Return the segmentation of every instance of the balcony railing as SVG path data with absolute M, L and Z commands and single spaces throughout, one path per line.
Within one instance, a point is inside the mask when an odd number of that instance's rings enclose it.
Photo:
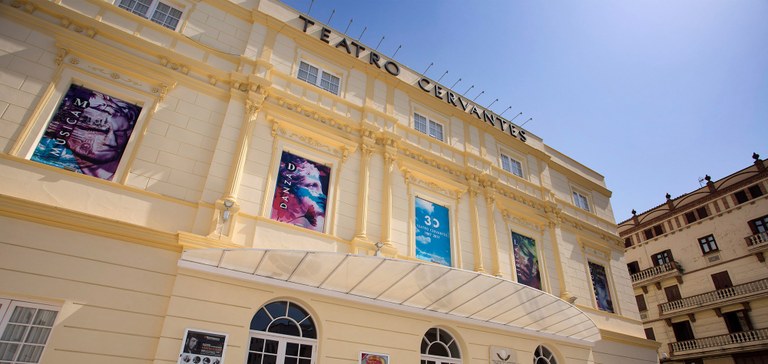
M 675 261 L 671 261 L 662 265 L 652 267 L 639 272 L 635 273 L 631 275 L 632 282 L 635 283 L 642 281 L 651 280 L 671 272 L 679 274 L 682 274 L 680 264 Z
M 746 237 L 745 240 L 749 249 L 755 249 L 768 246 L 768 232 L 762 232 L 757 234 Z
M 768 279 L 763 279 L 722 289 L 684 298 L 677 300 L 659 304 L 661 315 L 667 314 L 671 312 L 699 307 L 741 297 L 763 292 L 768 292 Z
M 691 340 L 676 342 L 670 344 L 670 350 L 675 355 L 680 355 L 691 351 L 698 352 L 712 350 L 725 350 L 738 348 L 744 346 L 745 344 L 752 345 L 759 343 L 759 342 L 768 343 L 768 329 L 760 329 L 750 331 L 740 332 Z

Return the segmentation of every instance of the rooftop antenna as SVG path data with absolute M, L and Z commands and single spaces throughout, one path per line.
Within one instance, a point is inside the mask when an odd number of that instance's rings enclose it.
M 422 75 L 426 74 L 426 73 L 429 69 L 430 67 L 431 69 L 431 65 L 432 67 L 434 63 L 432 61 L 427 68 L 426 68 L 424 72 L 422 72 Z
M 309 15 L 311 11 L 312 6 L 314 2 L 314 0 L 311 0 L 307 13 Z
M 382 37 L 378 43 L 375 49 L 378 50 L 378 48 L 385 38 L 385 36 L 382 36 Z
M 698 177 L 698 181 L 700 185 L 700 187 L 703 187 L 704 185 L 705 178 L 701 177 Z
M 484 94 L 485 91 L 484 90 L 480 92 L 481 93 L 477 95 L 473 100 L 474 101 L 479 97 Z
M 328 24 L 330 24 L 332 18 L 335 13 L 335 9 L 333 9 L 331 15 L 330 15 L 328 20 L 327 23 Z
M 467 91 L 466 90 L 464 94 L 467 94 L 473 87 L 474 89 L 474 85 L 471 85 Z
M 509 106 L 500 114 L 499 115 L 500 117 L 506 112 L 510 109 L 511 109 L 511 106 Z
M 493 104 L 499 100 L 497 97 L 493 102 L 486 107 L 486 109 L 489 109 Z
M 394 53 L 391 57 L 392 58 L 394 58 L 400 49 L 401 49 L 402 45 L 399 45 Z
M 529 119 L 524 122 L 524 123 L 519 126 L 522 127 L 527 123 L 533 119 L 531 118 L 529 118 Z
M 510 122 L 514 121 L 516 118 L 523 114 L 521 111 L 520 113 L 515 116 L 515 117 L 510 120 Z
M 344 32 L 346 34 L 353 21 L 353 18 L 351 18 Z
M 360 40 L 367 29 L 367 25 L 363 30 L 358 38 L 358 40 Z
M 442 78 L 450 71 L 446 70 L 437 81 L 439 83 Z
M 459 78 L 451 87 L 452 90 L 461 80 L 462 82 L 462 78 Z

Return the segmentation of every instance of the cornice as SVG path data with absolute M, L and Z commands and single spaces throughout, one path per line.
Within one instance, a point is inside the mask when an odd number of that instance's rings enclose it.
M 661 347 L 661 343 L 653 340 L 649 340 L 645 338 L 634 336 L 629 335 L 609 330 L 600 329 L 601 338 L 607 341 L 616 342 L 632 346 L 639 346 L 644 347 L 650 349 L 657 350 Z M 635 321 L 638 325 L 642 325 L 643 322 Z

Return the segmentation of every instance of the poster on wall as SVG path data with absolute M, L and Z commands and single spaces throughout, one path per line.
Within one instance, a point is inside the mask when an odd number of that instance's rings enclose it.
M 598 309 L 609 312 L 614 312 L 607 278 L 605 268 L 601 265 L 589 262 L 589 267 Z
M 359 364 L 388 364 L 390 363 L 389 359 L 389 355 L 385 354 L 376 353 L 360 352 L 360 359 Z
M 330 167 L 311 161 L 283 150 L 278 172 L 270 219 L 306 228 L 323 233 L 326 214 L 326 207 L 330 175 Z
M 114 97 L 92 90 L 86 87 L 72 84 L 69 88 L 47 126 L 32 155 L 30 160 L 106 180 L 112 180 L 137 121 L 142 108 Z
M 531 238 L 512 232 L 513 249 L 514 253 L 515 264 L 518 282 L 534 288 L 541 289 L 541 280 L 535 240 Z
M 183 344 L 178 364 L 223 364 L 224 349 L 226 344 L 227 335 L 218 333 L 209 332 L 187 329 L 184 336 Z
M 449 211 L 447 207 L 416 197 L 415 200 L 415 228 L 416 256 L 419 259 L 448 266 L 451 266 L 451 247 L 450 234 Z

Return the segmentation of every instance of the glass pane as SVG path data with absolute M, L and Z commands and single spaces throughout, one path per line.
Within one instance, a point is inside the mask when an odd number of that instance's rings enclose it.
M 268 332 L 276 333 L 293 336 L 300 336 L 300 331 L 298 325 L 293 321 L 284 317 L 279 319 L 275 320 L 269 325 Z
M 264 355 L 262 363 L 265 364 L 276 364 L 277 362 L 277 356 L 275 355 Z
M 305 319 L 308 315 L 302 308 L 294 304 L 290 304 L 288 308 L 288 311 L 287 316 L 293 319 L 297 322 L 300 322 Z
M 262 354 L 260 353 L 249 353 L 248 357 L 247 364 L 261 364 Z
M 34 321 L 34 325 L 52 327 L 58 312 L 55 311 L 39 309 L 37 313 L 36 317 Z
M 456 342 L 457 341 L 454 341 L 449 344 L 448 348 L 450 352 L 450 357 L 454 358 L 458 358 L 462 357 L 460 355 L 459 348 Z
M 35 309 L 26 307 L 16 307 L 9 321 L 13 323 L 18 323 L 29 324 L 34 316 Z
M 414 128 L 418 131 L 426 134 L 427 132 L 427 125 L 426 118 L 419 114 L 414 114 Z
M 254 351 L 262 352 L 264 347 L 264 340 L 260 338 L 251 338 L 251 340 L 249 350 Z
M 301 322 L 300 326 L 302 331 L 302 335 L 300 336 L 307 338 L 317 338 L 317 335 L 315 326 L 313 321 L 311 317 L 309 317 L 302 322 Z
M 298 364 L 298 358 L 292 358 L 286 357 L 284 361 L 284 364 Z
M 275 354 L 278 352 L 279 342 L 274 340 L 266 340 L 265 344 L 264 353 Z
M 19 344 L 11 343 L 0 343 L 0 360 L 13 360 L 14 357 L 19 347 Z
M 299 351 L 299 344 L 297 343 L 287 343 L 286 348 L 286 355 L 295 356 L 297 356 Z
M 269 313 L 272 318 L 277 318 L 285 316 L 287 312 L 287 307 L 288 303 L 285 301 L 280 301 L 278 302 L 274 302 L 267 305 L 265 307 Z
M 299 362 L 299 364 L 311 364 L 311 359 L 300 359 Z
M 253 317 L 250 326 L 250 330 L 265 331 L 272 320 L 268 315 L 265 309 L 261 308 Z
M 0 340 L 7 341 L 21 342 L 24 336 L 27 329 L 27 326 L 8 324 Z
M 433 329 L 429 329 L 425 335 L 426 341 L 429 343 L 436 341 L 437 341 L 437 329 L 435 328 L 431 328 Z
M 43 346 L 33 345 L 24 345 L 21 350 L 18 357 L 17 361 L 21 362 L 30 363 L 37 363 L 43 350 Z
M 27 343 L 41 344 L 45 344 L 49 335 L 51 330 L 50 328 L 36 327 L 31 327 L 29 333 L 25 341 Z
M 449 353 L 446 347 L 446 346 L 441 343 L 437 342 L 433 342 L 429 349 L 427 354 L 437 356 L 445 357 L 449 357 Z
M 306 345 L 302 344 L 300 347 L 300 351 L 299 356 L 303 358 L 311 358 L 312 356 L 312 352 L 313 346 L 311 345 Z

